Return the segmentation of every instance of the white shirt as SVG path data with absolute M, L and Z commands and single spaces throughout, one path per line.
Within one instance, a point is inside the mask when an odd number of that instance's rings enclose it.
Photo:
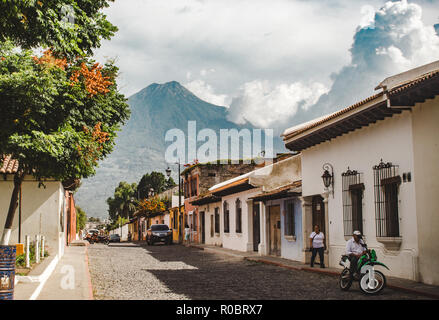
M 320 248 L 324 247 L 324 236 L 323 232 L 319 232 L 317 235 L 315 232 L 313 232 L 310 234 L 310 238 L 313 239 L 312 244 L 313 248 Z
M 346 254 L 348 255 L 353 253 L 354 254 L 359 254 L 363 253 L 366 249 L 361 245 L 363 244 L 364 246 L 364 243 L 362 239 L 360 239 L 359 243 L 356 242 L 353 237 L 351 239 L 347 241 L 346 248 Z

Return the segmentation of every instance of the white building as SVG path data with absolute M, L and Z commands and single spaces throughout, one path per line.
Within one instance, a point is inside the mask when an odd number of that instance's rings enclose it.
M 329 266 L 337 267 L 341 255 L 345 250 L 345 244 L 354 229 L 360 229 L 364 234 L 369 247 L 376 250 L 379 260 L 390 267 L 389 275 L 416 280 L 431 284 L 439 284 L 439 274 L 436 269 L 439 262 L 439 247 L 434 242 L 439 225 L 439 203 L 434 200 L 439 192 L 439 97 L 439 61 L 386 79 L 377 88 L 383 91 L 360 102 L 334 113 L 286 130 L 283 135 L 287 149 L 302 152 L 303 242 L 307 243 L 313 225 L 319 224 L 327 239 Z M 324 188 L 322 175 L 333 176 L 329 189 Z
M 69 208 L 70 193 L 64 189 L 63 184 L 59 181 L 48 179 L 42 185 L 31 176 L 25 176 L 21 190 L 21 199 L 14 218 L 11 235 L 9 243 L 12 245 L 20 242 L 24 244 L 26 235 L 30 236 L 31 242 L 35 240 L 35 235 L 43 235 L 45 238 L 45 243 L 50 255 L 56 255 L 59 259 L 64 253 L 64 248 L 67 244 L 68 238 L 71 240 L 76 238 L 76 234 L 68 235 L 68 230 L 72 230 L 70 224 L 75 224 L 73 230 L 76 230 L 76 219 L 71 219 L 75 214 Z M 0 159 L 0 231 L 3 232 L 4 227 L 14 185 L 13 179 L 18 167 L 18 163 L 9 156 Z
M 289 155 L 287 159 L 282 160 L 221 183 L 210 188 L 211 196 L 205 198 L 216 198 L 216 204 L 210 207 L 219 212 L 220 232 L 216 235 L 221 241 L 224 248 L 242 251 L 254 251 L 262 255 L 273 255 L 296 260 L 303 260 L 302 242 L 301 237 L 297 238 L 295 234 L 301 234 L 301 203 L 299 197 L 301 193 L 300 156 L 293 156 Z M 205 210 L 203 206 L 198 210 Z

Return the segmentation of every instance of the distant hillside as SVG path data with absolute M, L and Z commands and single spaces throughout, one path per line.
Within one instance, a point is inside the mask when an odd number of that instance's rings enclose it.
M 219 129 L 226 128 L 252 128 L 252 125 L 239 126 L 227 120 L 227 109 L 203 101 L 177 82 L 173 81 L 163 84 L 152 84 L 130 97 L 128 101 L 131 109 L 131 117 L 118 136 L 115 149 L 111 155 L 101 163 L 94 177 L 83 180 L 80 188 L 75 196 L 77 204 L 87 212 L 88 216 L 107 218 L 107 210 L 106 199 L 112 195 L 119 181 L 138 182 L 142 175 L 153 170 L 163 172 L 168 166 L 164 159 L 166 147 L 170 144 L 165 142 L 165 134 L 169 129 L 178 128 L 187 133 L 188 121 L 195 120 L 197 125 L 197 131 L 207 127 L 219 133 Z M 284 150 L 280 138 L 275 138 L 275 150 L 280 152 Z

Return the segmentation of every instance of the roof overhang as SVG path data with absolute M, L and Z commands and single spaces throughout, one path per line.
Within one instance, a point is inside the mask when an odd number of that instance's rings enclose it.
M 354 105 L 322 118 L 296 130 L 287 131 L 284 135 L 285 146 L 292 151 L 300 151 L 369 125 L 402 112 L 403 110 L 410 109 L 417 103 L 425 102 L 426 99 L 432 99 L 439 94 L 439 70 L 387 91 L 385 91 L 370 97 Z
M 300 196 L 302 195 L 301 181 L 297 181 L 289 185 L 278 188 L 269 192 L 265 192 L 258 194 L 255 196 L 248 198 L 254 201 L 265 201 L 281 199 Z
M 255 188 L 255 187 L 250 184 L 249 183 L 249 179 L 247 178 L 243 178 L 245 179 L 238 180 L 224 186 L 223 186 L 211 191 L 214 196 L 220 197 L 240 192 L 248 190 Z
M 222 201 L 221 200 L 221 198 L 217 196 L 213 195 L 206 195 L 208 196 L 199 197 L 189 202 L 193 205 L 194 205 L 198 206 L 213 203 Z

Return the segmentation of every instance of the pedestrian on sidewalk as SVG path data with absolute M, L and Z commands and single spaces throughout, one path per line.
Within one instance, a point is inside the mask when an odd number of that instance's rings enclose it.
M 185 226 L 185 240 L 187 244 L 189 241 L 190 233 L 190 229 L 187 223 Z
M 325 240 L 323 232 L 320 231 L 320 227 L 317 225 L 314 226 L 314 230 L 310 235 L 310 246 L 312 253 L 310 266 L 313 267 L 314 263 L 317 253 L 319 254 L 320 262 L 320 266 L 321 268 L 325 268 L 324 261 Z

